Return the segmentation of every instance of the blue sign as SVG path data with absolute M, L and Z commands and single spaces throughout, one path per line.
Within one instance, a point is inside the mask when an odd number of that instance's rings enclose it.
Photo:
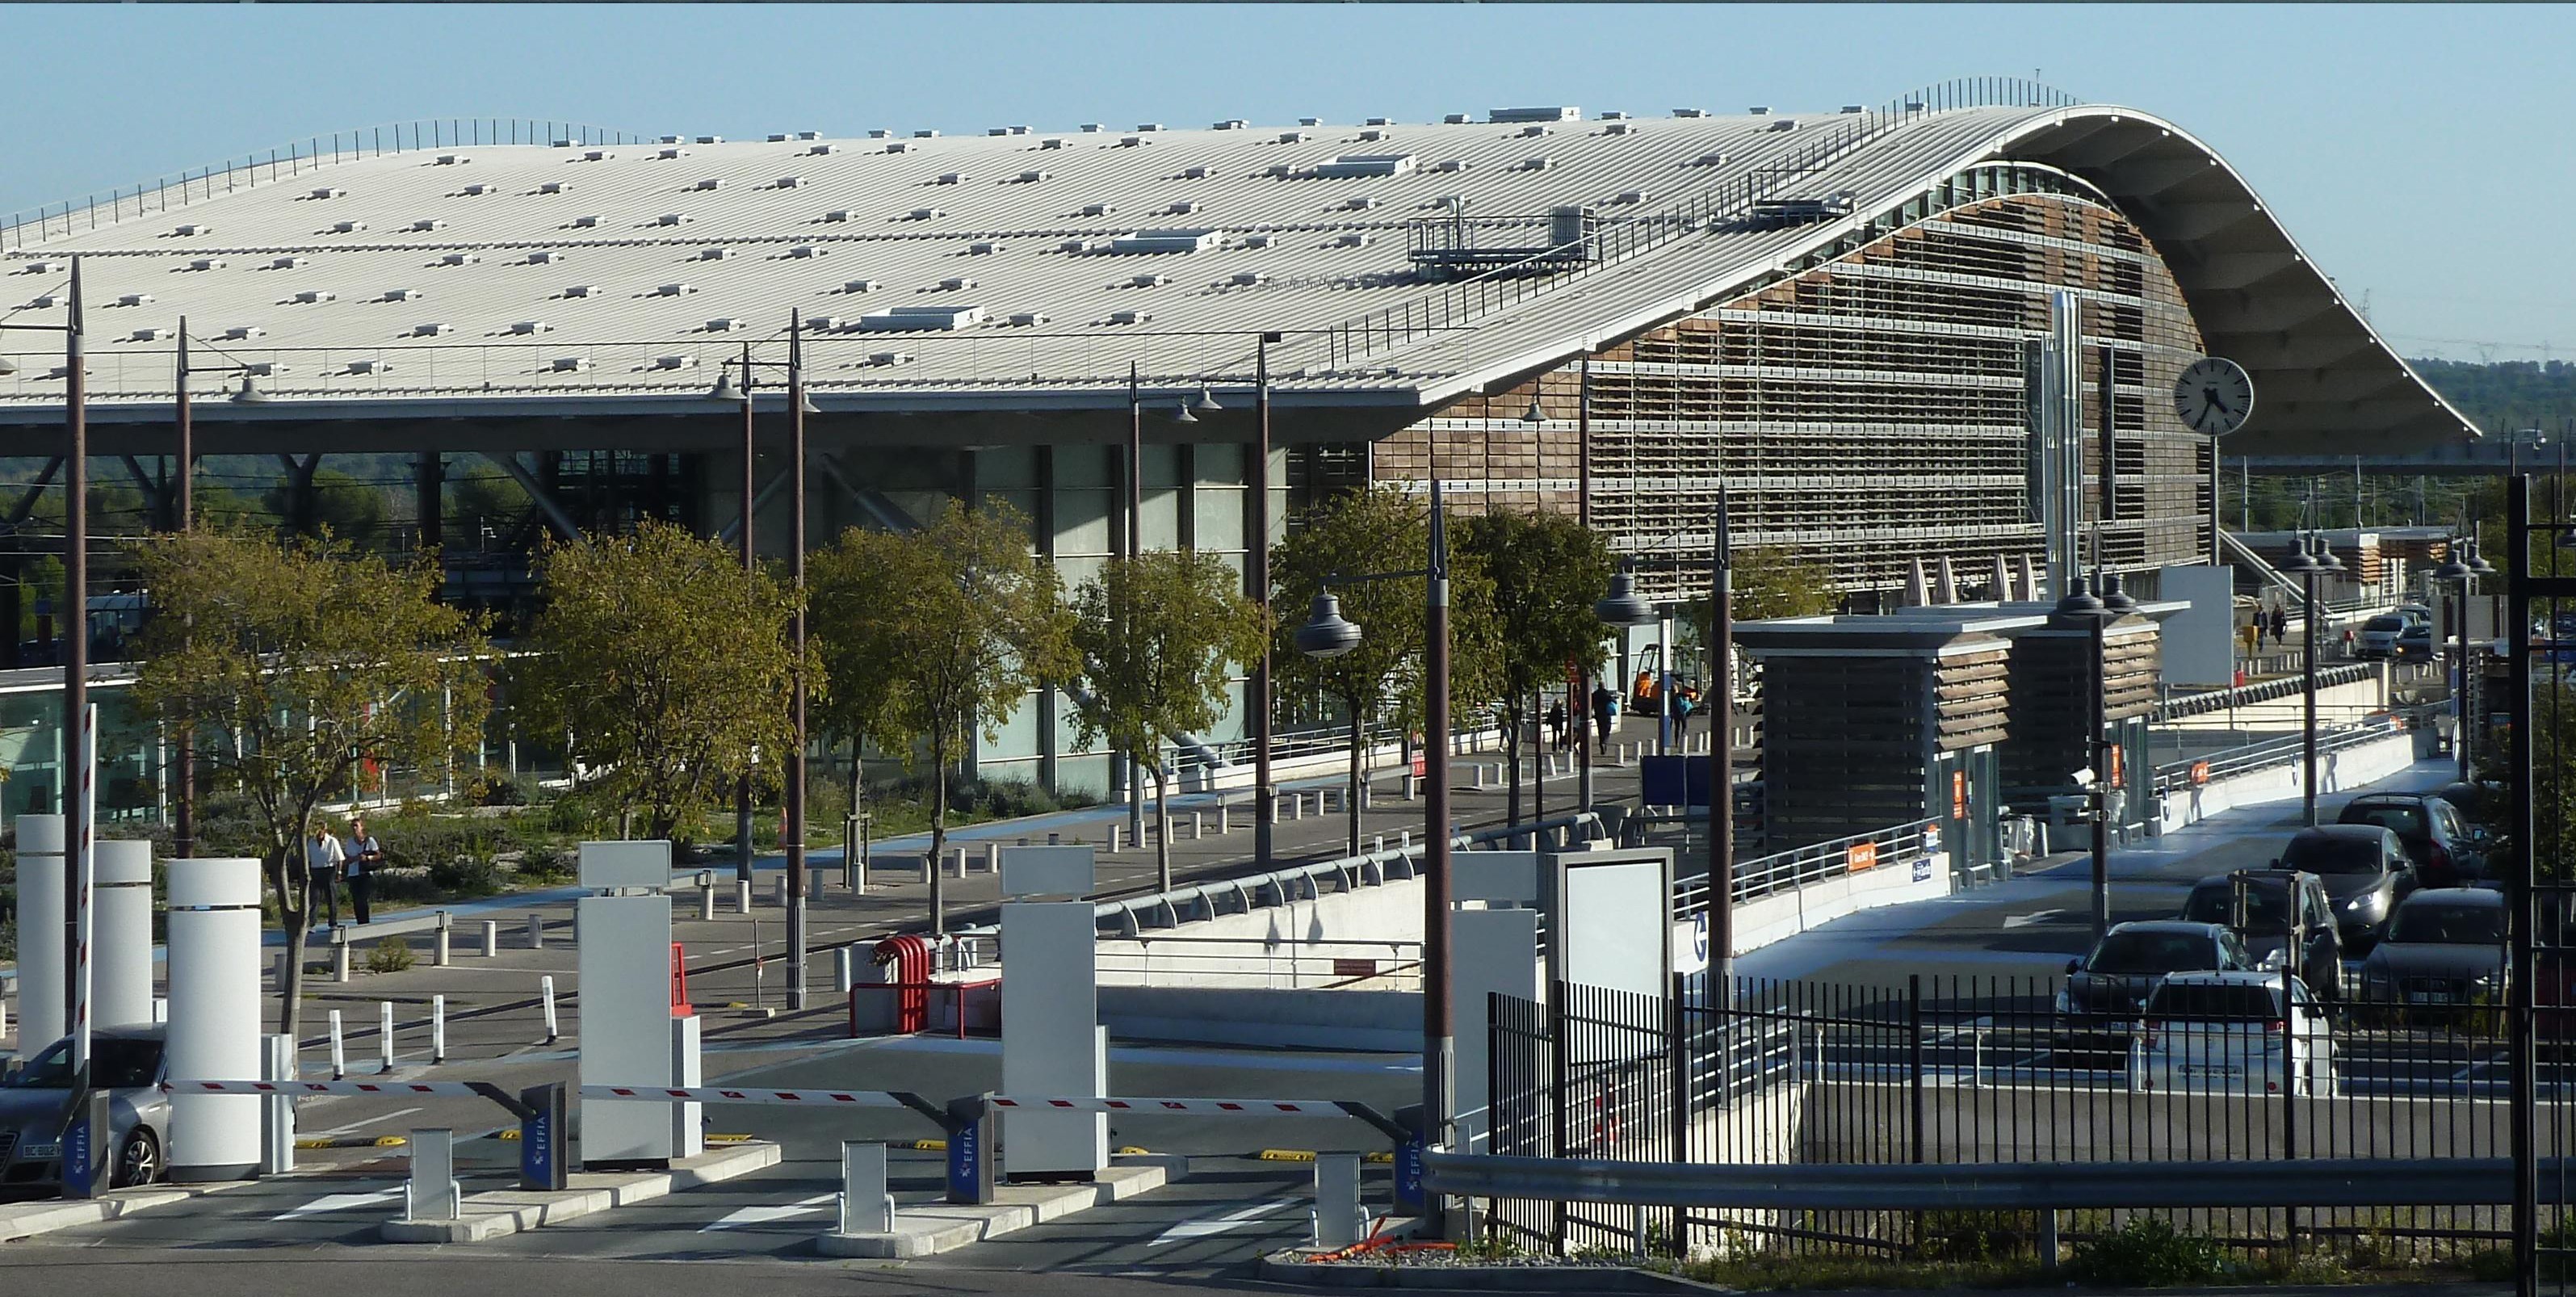
M 1710 951 L 1710 935 L 1708 914 L 1704 910 L 1693 918 L 1693 948 L 1696 961 L 1704 967 L 1708 959 Z
M 1393 1200 L 1396 1213 L 1420 1216 L 1428 1210 L 1428 1200 L 1424 1185 L 1424 1144 L 1418 1136 L 1398 1145 L 1394 1152 Z
M 984 1178 L 981 1164 L 985 1155 L 981 1145 L 986 1123 L 978 1120 L 956 1123 L 947 1135 L 947 1171 L 948 1201 L 952 1203 L 976 1203 L 984 1201 L 983 1192 Z
M 89 1197 L 95 1194 L 94 1172 L 97 1165 L 93 1142 L 93 1133 L 89 1114 L 85 1111 L 66 1128 L 61 1144 L 63 1182 L 70 1197 Z
M 1934 870 L 1932 858 L 1928 856 L 1918 858 L 1913 864 L 1912 880 L 1916 882 L 1924 882 L 1932 880 Z
M 560 1184 L 555 1175 L 558 1148 L 553 1127 L 552 1106 L 539 1106 L 532 1115 L 523 1118 L 520 1124 L 520 1173 L 523 1187 L 552 1189 Z
M 1709 805 L 1711 758 L 1704 756 L 1663 755 L 1642 757 L 1640 761 L 1640 804 L 1647 806 L 1676 807 Z

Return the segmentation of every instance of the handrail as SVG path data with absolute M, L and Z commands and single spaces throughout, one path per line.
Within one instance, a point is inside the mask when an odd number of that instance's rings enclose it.
M 2304 758 L 2304 735 L 2292 734 L 2215 752 L 2209 755 L 2159 764 L 2154 770 L 2153 788 L 2158 794 L 2271 766 L 2291 764 Z M 2337 751 L 2399 732 L 2395 717 L 2375 716 L 2353 725 L 2321 730 L 2316 743 L 2320 754 Z
M 1828 840 L 1736 862 L 1732 895 L 1737 903 L 1853 872 L 1854 849 L 1865 843 L 1873 847 L 1868 856 L 1874 863 L 1865 868 L 1894 867 L 1930 853 L 1927 838 L 1937 836 L 1938 820 L 1926 818 L 1872 831 Z M 1674 918 L 1687 921 L 1708 910 L 1710 887 L 1705 874 L 1676 882 L 1673 891 Z
M 2300 694 L 2304 689 L 2303 677 L 2293 675 L 2198 693 L 2160 703 L 2155 718 L 2158 722 L 2227 710 L 2232 706 L 2243 706 Z M 2317 685 L 2321 689 L 2368 681 L 2376 677 L 2377 667 L 2368 663 L 2350 663 L 2339 666 L 2323 668 L 2318 672 Z

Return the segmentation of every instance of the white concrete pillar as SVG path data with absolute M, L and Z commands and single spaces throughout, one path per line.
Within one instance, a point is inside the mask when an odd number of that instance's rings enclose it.
M 168 866 L 167 978 L 170 992 L 166 1050 L 168 1074 L 178 1080 L 249 1080 L 262 1076 L 260 960 L 260 866 L 250 858 L 173 859 Z M 258 1096 L 187 1094 L 173 1093 L 168 1161 L 173 1179 L 185 1182 L 243 1178 L 256 1172 L 262 1157 L 262 1115 Z
M 1105 1040 L 1098 1026 L 1095 919 L 1090 901 L 1029 899 L 1087 895 L 1094 884 L 1093 861 L 1077 850 L 1030 848 L 1031 858 L 1007 857 L 1002 876 L 1001 928 L 1013 975 L 1003 979 L 1003 1088 L 1007 1093 L 1030 1096 L 1102 1095 L 1105 1091 Z M 1108 1164 L 1106 1113 L 1019 1111 L 1006 1116 L 1007 1175 L 1043 1177 L 1095 1173 Z
M 151 856 L 152 844 L 147 840 L 96 841 L 95 846 L 92 1024 L 100 1027 L 152 1022 L 153 992 Z
M 670 998 L 671 901 L 666 893 L 583 896 L 577 903 L 580 1019 L 579 1081 L 584 1085 L 668 1086 L 677 1084 Z M 582 1164 L 664 1162 L 675 1156 L 673 1114 L 669 1103 L 582 1099 L 580 1153 Z M 600 891 L 668 885 L 671 848 L 669 842 L 584 842 L 580 847 L 581 886 Z
M 68 1033 L 65 974 L 64 919 L 66 872 L 64 864 L 64 819 L 61 815 L 32 814 L 17 816 L 17 906 L 19 1014 L 19 1055 L 29 1058 Z

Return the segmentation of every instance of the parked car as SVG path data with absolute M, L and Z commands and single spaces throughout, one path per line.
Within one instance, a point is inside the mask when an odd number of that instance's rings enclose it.
M 2385 658 L 2394 656 L 2399 636 L 2408 628 L 2409 623 L 2402 617 L 2392 614 L 2384 614 L 2371 618 L 2362 625 L 2356 639 L 2355 656 L 2362 658 Z
M 2295 1083 L 2297 1092 L 2327 1097 L 2335 1093 L 2334 1042 L 2326 1008 L 2304 982 L 2279 972 L 2230 971 L 2178 973 L 2166 979 L 2150 998 L 2146 1010 L 2141 1088 L 2174 1091 L 2243 1094 L 2280 1093 L 2286 1083 Z
M 2377 824 L 2392 830 L 2403 841 L 2414 864 L 2419 883 L 2428 889 L 2463 886 L 2479 877 L 2484 863 L 2467 825 L 2455 807 L 2432 793 L 2374 793 L 2354 798 L 2338 812 L 2338 824 Z
M 2479 888 L 2454 887 L 2417 891 L 2400 904 L 2382 940 L 2365 960 L 2360 976 L 2364 998 L 2392 1005 L 2453 1007 L 2500 999 L 2505 991 L 2507 910 L 2503 893 Z
M 2304 829 L 2291 837 L 2273 868 L 2297 870 L 2317 876 L 2327 895 L 2342 947 L 2357 952 L 2378 939 L 2399 902 L 2416 888 L 2416 871 L 2401 839 L 2391 830 L 2376 824 L 2335 824 Z
M 2256 969 L 2273 970 L 2292 960 L 2292 919 L 2296 920 L 2299 944 L 2294 965 L 2296 975 L 2329 999 L 2340 998 L 2343 949 L 2332 902 L 2319 876 L 2294 869 L 2272 868 L 2209 875 L 2197 882 L 2178 917 L 2189 921 L 2223 923 L 2241 940 Z M 2241 913 L 2237 907 L 2240 889 L 2244 903 Z
M 97 1028 L 92 1031 L 92 1084 L 110 1091 L 110 1168 L 116 1188 L 149 1184 L 162 1176 L 169 1123 L 169 1097 L 157 1087 L 164 1078 L 164 1027 L 155 1025 Z M 54 1197 L 62 1188 L 60 1140 L 71 1078 L 70 1041 L 67 1037 L 40 1051 L 0 1088 L 0 1195 Z
M 2409 625 L 2396 639 L 2394 656 L 2401 661 L 2430 661 L 2433 656 L 2433 638 L 2432 629 L 2427 623 Z
M 2392 611 L 2396 615 L 2410 623 L 2431 626 L 2435 619 L 2434 611 L 2429 605 L 2417 603 L 2408 603 L 2396 606 Z
M 2239 938 L 2220 923 L 2180 920 L 2131 921 L 2113 926 L 2086 956 L 2068 962 L 2069 981 L 2054 999 L 2059 1022 L 2050 1044 L 2059 1066 L 2118 1069 L 2127 1066 L 2137 1019 L 2153 989 L 2174 972 L 2254 969 L 2254 961 Z

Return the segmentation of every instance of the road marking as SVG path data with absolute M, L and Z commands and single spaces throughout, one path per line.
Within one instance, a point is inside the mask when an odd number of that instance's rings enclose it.
M 271 1218 L 272 1221 L 288 1221 L 319 1214 L 348 1210 L 380 1203 L 399 1201 L 403 1196 L 403 1187 L 396 1187 L 365 1193 L 344 1193 L 324 1195 Z
M 2002 922 L 2003 929 L 2008 931 L 2038 923 L 2055 917 L 2064 913 L 2064 909 L 2051 909 L 2024 915 L 2010 915 L 2005 917 Z
M 350 1134 L 364 1127 L 396 1119 L 423 1111 L 422 1107 L 410 1107 L 391 1113 L 351 1123 L 327 1130 L 312 1132 L 316 1137 L 327 1137 Z
M 1259 1218 L 1306 1205 L 1306 1198 L 1283 1197 L 1220 1215 L 1184 1221 L 1167 1229 L 1148 1244 L 1149 1248 L 1191 1239 L 1223 1234 L 1255 1224 Z
M 701 1228 L 701 1233 L 747 1228 L 810 1215 L 828 1214 L 838 1205 L 839 1193 L 827 1193 L 789 1204 L 767 1205 L 743 1208 Z

